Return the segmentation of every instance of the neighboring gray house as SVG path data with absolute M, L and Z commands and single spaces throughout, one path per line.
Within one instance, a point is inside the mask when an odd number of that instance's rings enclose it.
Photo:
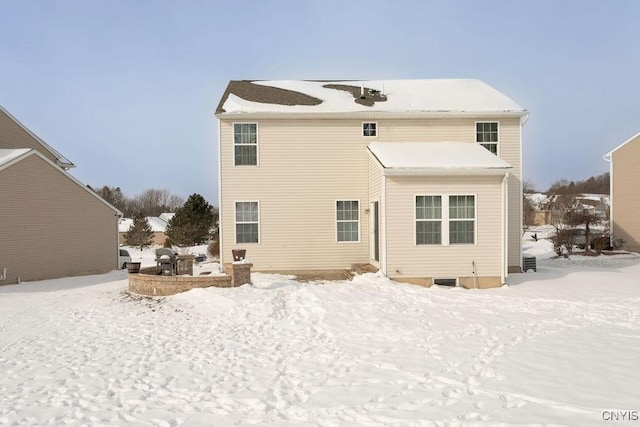
M 0 106 L 0 280 L 0 285 L 78 275 L 104 273 L 118 268 L 118 232 L 117 225 L 120 212 L 72 176 L 66 171 L 74 165 L 30 131 Z

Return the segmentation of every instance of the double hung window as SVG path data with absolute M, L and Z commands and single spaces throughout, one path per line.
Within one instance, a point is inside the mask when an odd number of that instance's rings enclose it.
M 476 122 L 476 142 L 480 143 L 484 147 L 490 151 L 494 154 L 498 154 L 498 122 Z
M 247 202 L 235 202 L 235 219 L 236 243 L 259 243 L 259 211 L 258 202 L 249 201 Z
M 337 242 L 359 242 L 359 225 L 360 221 L 359 216 L 359 201 L 354 201 L 345 200 L 336 202 L 337 237 Z
M 257 165 L 257 123 L 234 123 L 234 160 L 236 166 L 247 165 Z

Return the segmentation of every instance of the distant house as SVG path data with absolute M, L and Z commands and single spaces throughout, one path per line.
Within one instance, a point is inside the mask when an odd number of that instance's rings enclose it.
M 147 217 L 147 219 L 153 232 L 153 244 L 164 245 L 167 238 L 166 233 L 166 229 L 168 221 L 175 214 L 171 213 L 164 213 L 157 217 Z M 119 233 L 119 241 L 121 245 L 126 244 L 124 235 L 129 229 L 133 223 L 133 219 L 129 218 L 122 218 L 119 223 L 118 229 Z M 169 218 L 166 220 L 163 218 Z
M 395 280 L 421 284 L 455 284 L 468 287 L 501 286 L 510 272 L 521 272 L 522 189 L 521 174 L 522 128 L 528 112 L 499 91 L 479 80 L 442 80 L 340 81 L 231 81 L 218 105 L 220 180 L 220 229 L 222 262 L 231 262 L 231 249 L 245 249 L 256 270 L 299 273 L 344 270 L 355 264 L 370 264 Z
M 104 273 L 118 268 L 117 223 L 120 212 L 67 172 L 74 165 L 24 126 L 0 106 L 0 279 L 0 285 L 78 275 Z
M 625 141 L 604 155 L 610 163 L 611 197 L 610 223 L 612 240 L 622 242 L 622 248 L 631 251 L 640 252 L 640 190 L 638 186 L 640 181 L 640 132 Z

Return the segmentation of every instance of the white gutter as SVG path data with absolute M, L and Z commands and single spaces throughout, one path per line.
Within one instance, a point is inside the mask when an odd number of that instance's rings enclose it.
M 117 270 L 119 270 L 123 267 L 120 264 L 120 260 L 119 256 L 120 254 L 119 233 L 119 225 L 120 221 L 123 217 L 123 213 L 119 212 L 115 213 L 116 219 L 116 252 L 115 250 L 117 258 L 116 261 L 117 266 Z
M 609 162 L 610 176 L 610 201 L 609 210 L 610 208 L 609 217 L 609 236 L 610 240 L 609 243 L 611 247 L 613 247 L 614 235 L 614 223 L 613 219 L 614 215 L 614 193 L 613 189 L 614 183 L 614 176 L 613 159 L 612 155 L 614 150 L 604 155 L 604 159 Z
M 413 119 L 436 118 L 474 117 L 482 119 L 487 118 L 498 118 L 521 117 L 529 115 L 527 111 L 418 111 L 399 111 L 395 112 L 381 111 L 359 111 L 327 112 L 319 111 L 315 112 L 277 111 L 248 111 L 246 112 L 224 112 L 214 114 L 218 119 L 233 120 L 272 119 L 362 119 L 368 120 L 375 119 Z
M 503 197 L 502 210 L 502 228 L 501 251 L 501 280 L 503 284 L 506 283 L 506 278 L 508 275 L 508 214 L 508 179 L 510 175 L 509 172 L 506 172 L 502 181 L 502 193 Z
M 381 194 L 382 199 L 379 208 L 379 216 L 381 212 L 383 215 L 383 222 L 378 218 L 380 224 L 382 229 L 379 238 L 382 247 L 380 251 L 380 268 L 383 274 L 387 277 L 387 272 L 388 268 L 387 263 L 387 226 L 386 187 L 387 183 L 386 177 L 383 172 L 382 178 L 382 196 Z
M 388 176 L 492 176 L 499 176 L 512 169 L 511 167 L 507 168 L 470 168 L 466 169 L 462 168 L 389 168 L 383 168 L 383 175 Z

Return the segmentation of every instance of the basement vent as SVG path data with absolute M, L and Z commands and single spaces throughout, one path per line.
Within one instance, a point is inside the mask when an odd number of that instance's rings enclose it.
M 447 286 L 453 286 L 453 287 L 457 286 L 457 279 L 455 278 L 435 278 L 433 279 L 433 283 L 434 285 Z

